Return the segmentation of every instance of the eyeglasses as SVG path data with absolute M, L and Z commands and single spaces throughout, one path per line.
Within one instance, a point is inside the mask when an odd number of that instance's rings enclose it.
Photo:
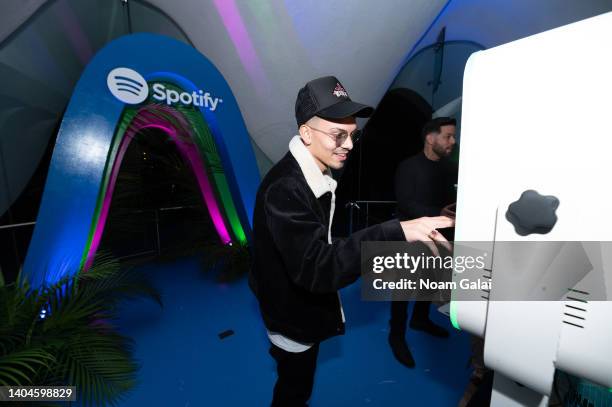
M 358 129 L 355 130 L 349 135 L 349 133 L 343 130 L 339 130 L 331 133 L 315 128 L 311 126 L 307 125 L 311 129 L 322 133 L 334 139 L 337 147 L 342 146 L 348 137 L 350 136 L 352 142 L 355 143 L 359 140 L 362 134 L 362 131 Z

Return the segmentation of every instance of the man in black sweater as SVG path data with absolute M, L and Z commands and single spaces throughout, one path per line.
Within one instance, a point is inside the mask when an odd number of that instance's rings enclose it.
M 424 148 L 422 152 L 401 162 L 396 170 L 395 185 L 396 196 L 398 203 L 398 217 L 400 221 L 414 219 L 426 216 L 439 216 L 444 207 L 456 201 L 457 165 L 446 158 L 451 154 L 455 143 L 456 120 L 448 117 L 439 117 L 426 123 L 421 134 L 424 142 Z M 415 362 L 405 340 L 407 317 L 407 301 L 393 301 L 391 305 L 391 313 L 389 343 L 395 356 L 398 361 L 408 367 L 414 367 Z M 429 316 L 430 301 L 415 301 L 414 308 L 409 327 L 420 330 L 437 337 L 448 337 L 448 331 L 430 321 Z M 440 230 L 448 240 L 452 240 L 452 230 Z

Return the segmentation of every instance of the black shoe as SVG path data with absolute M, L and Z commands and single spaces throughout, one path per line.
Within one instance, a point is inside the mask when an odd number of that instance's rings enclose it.
M 394 335 L 389 335 L 389 343 L 393 353 L 397 361 L 398 361 L 403 365 L 409 368 L 415 368 L 415 362 L 409 349 L 403 337 L 398 336 Z
M 411 329 L 422 331 L 436 337 L 445 338 L 449 337 L 449 332 L 444 328 L 435 324 L 429 320 L 423 322 L 417 322 L 411 321 L 409 325 Z

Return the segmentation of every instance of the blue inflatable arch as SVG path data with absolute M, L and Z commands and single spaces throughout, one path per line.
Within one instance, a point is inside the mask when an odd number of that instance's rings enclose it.
M 176 143 L 178 150 L 194 172 L 203 198 L 221 242 L 225 244 L 245 244 L 250 239 L 254 201 L 260 178 L 251 144 L 239 108 L 227 83 L 213 64 L 192 47 L 170 38 L 152 34 L 135 34 L 122 37 L 110 43 L 93 58 L 79 80 L 60 126 L 34 231 L 22 271 L 34 287 L 52 283 L 65 276 L 83 271 L 90 267 L 101 238 L 118 170 L 127 147 L 139 130 L 153 127 L 161 130 Z

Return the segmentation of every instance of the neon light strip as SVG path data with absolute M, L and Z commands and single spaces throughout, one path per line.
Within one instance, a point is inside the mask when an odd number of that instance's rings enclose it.
M 94 257 L 102 237 L 115 186 L 116 180 L 121 164 L 124 155 L 131 141 L 130 137 L 126 136 L 121 141 L 120 146 L 116 155 L 112 161 L 112 170 L 109 179 L 104 183 L 108 182 L 106 186 L 102 201 L 102 205 L 98 216 L 93 218 L 97 219 L 93 234 L 86 250 L 87 254 L 85 264 L 80 268 L 84 271 L 89 269 L 93 263 Z
M 228 218 L 235 234 L 239 241 L 243 244 L 247 244 L 247 239 L 235 206 L 232 199 L 228 199 L 233 196 L 237 199 L 240 199 L 240 193 L 236 188 L 233 192 L 228 181 L 229 177 L 232 181 L 232 186 L 237 184 L 230 166 L 223 176 L 223 178 L 218 185 L 218 189 L 222 195 L 222 200 L 224 192 L 228 197 L 226 206 Z M 200 108 L 200 111 L 203 115 L 205 119 L 204 123 L 207 135 L 213 136 L 211 141 L 216 146 L 217 150 L 223 151 L 226 158 L 227 156 L 227 148 L 225 144 L 223 135 L 219 126 L 215 115 L 207 109 Z M 249 214 L 243 213 L 245 222 L 249 222 Z
M 451 300 L 450 305 L 450 320 L 452 324 L 453 327 L 458 330 L 461 330 L 458 323 L 457 314 L 457 306 L 456 301 Z
M 116 156 L 113 161 L 113 166 L 103 198 L 99 216 L 88 248 L 83 270 L 90 269 L 101 240 L 111 202 L 116 180 L 121 164 L 124 155 L 133 137 L 140 131 L 147 128 L 156 128 L 160 129 L 169 135 L 175 142 L 179 151 L 189 162 L 195 175 L 197 180 L 209 213 L 222 242 L 226 245 L 232 241 L 216 201 L 212 187 L 207 177 L 203 162 L 195 145 L 190 145 L 181 140 L 178 136 L 175 130 L 164 124 L 147 123 L 142 125 L 130 126 L 122 139 Z
M 225 210 L 226 219 L 229 223 L 234 235 L 242 244 L 246 243 L 246 237 L 235 208 L 225 174 L 221 168 L 223 164 L 218 152 L 215 140 L 206 122 L 202 120 L 201 111 L 194 111 L 177 105 L 176 109 L 183 114 L 176 117 L 175 111 L 163 106 L 159 106 L 159 113 L 162 121 L 171 120 L 180 129 L 182 133 L 191 133 L 193 139 L 200 152 L 200 156 L 206 163 L 209 170 L 209 174 L 216 187 L 217 197 Z M 206 119 L 214 119 L 214 116 L 210 117 Z M 169 87 L 176 85 L 168 84 Z M 182 91 L 184 89 L 175 88 Z
M 226 214 L 231 227 L 236 237 L 241 244 L 245 244 L 247 240 L 239 218 L 233 203 L 231 193 L 225 177 L 221 174 L 215 174 L 213 175 L 221 201 L 225 203 Z
M 131 131 L 127 140 L 124 136 L 121 142 L 115 141 L 109 159 L 113 167 L 105 178 L 102 193 L 103 198 L 98 204 L 92 227 L 84 255 L 81 261 L 81 269 L 86 270 L 91 267 L 96 251 L 99 246 L 107 217 L 119 167 L 129 143 L 138 130 L 148 127 L 157 127 L 168 133 L 173 138 L 183 157 L 189 161 L 197 180 L 208 210 L 222 242 L 226 244 L 231 241 L 227 226 L 215 199 L 215 195 L 209 181 L 203 160 L 204 157 L 221 165 L 221 161 L 214 143 L 222 136 L 214 133 L 219 130 L 214 115 L 210 112 L 200 109 L 199 114 L 193 116 L 194 112 L 179 105 L 177 111 L 183 114 L 177 116 L 174 110 L 159 106 L 160 110 L 159 114 L 166 117 L 158 117 L 155 113 L 143 111 L 153 118 L 135 130 L 132 120 L 142 120 L 141 116 L 142 110 L 132 116 L 118 133 L 119 138 L 124 131 Z M 242 244 L 246 244 L 247 240 L 234 204 L 228 183 L 224 174 L 211 170 L 210 174 L 218 192 L 218 197 L 223 205 L 227 219 L 236 239 Z M 168 122 L 182 127 L 191 134 L 196 147 L 180 140 L 175 129 L 167 127 Z M 173 79 L 178 80 L 185 87 L 195 89 L 195 85 L 175 74 L 167 73 L 156 74 L 156 76 L 169 76 Z M 205 115 L 210 127 L 203 119 L 201 113 Z M 184 90 L 177 86 L 178 90 Z
M 101 238 L 106 219 L 104 215 L 104 223 L 100 226 L 103 228 L 97 233 L 97 229 L 100 225 L 99 221 L 102 213 L 109 187 L 113 189 L 117 174 L 114 179 L 111 175 L 119 170 L 114 167 L 118 156 L 120 157 L 119 163 L 121 163 L 123 155 L 125 151 L 121 151 L 122 148 L 127 148 L 127 144 L 125 147 L 123 137 L 137 115 L 139 111 L 133 110 L 125 110 L 119 122 L 119 126 L 114 135 L 109 152 L 101 182 L 100 190 L 97 202 L 84 251 L 81 258 L 79 266 L 79 270 L 87 270 L 91 265 Z M 93 243 L 96 238 L 95 249 L 90 251 Z M 109 192 L 112 198 L 112 190 Z
M 187 122 L 181 123 L 184 128 L 192 130 L 194 134 L 193 139 L 200 148 L 201 156 L 206 160 L 222 165 L 223 163 L 218 151 L 225 149 L 223 136 L 214 113 L 203 107 L 195 111 L 180 105 L 175 105 L 176 109 L 183 114 L 179 119 L 187 118 Z M 232 198 L 240 199 L 239 191 L 231 189 L 227 178 L 234 176 L 230 166 L 226 173 L 218 173 L 210 171 L 226 215 L 235 237 L 242 245 L 247 243 L 246 235 Z M 179 91 L 187 90 L 191 92 L 199 90 L 194 83 L 181 76 L 171 72 L 156 72 L 146 76 L 147 80 L 164 81 L 167 86 Z M 244 214 L 245 222 L 249 222 L 249 214 Z M 237 185 L 235 179 L 233 185 Z M 226 162 L 227 165 L 232 165 Z
M 189 145 L 182 141 L 178 138 L 176 132 L 170 134 L 174 139 L 179 149 L 189 161 L 196 176 L 201 191 L 214 224 L 223 243 L 227 244 L 231 242 L 231 238 L 218 205 L 216 201 L 213 189 L 208 179 L 202 159 L 195 145 Z M 170 130 L 159 125 L 150 125 L 146 127 L 157 127 L 163 130 Z
M 230 189 L 225 174 L 213 171 L 210 171 L 218 192 L 220 200 L 224 207 L 227 218 L 234 234 L 241 244 L 246 244 L 246 236 L 235 207 Z M 208 138 L 214 147 L 214 139 L 203 122 L 201 126 L 196 125 L 194 129 L 195 133 L 194 140 L 200 151 L 202 157 L 207 157 L 207 148 L 204 144 L 204 138 Z M 219 164 L 222 161 L 215 150 L 216 159 L 217 157 Z

